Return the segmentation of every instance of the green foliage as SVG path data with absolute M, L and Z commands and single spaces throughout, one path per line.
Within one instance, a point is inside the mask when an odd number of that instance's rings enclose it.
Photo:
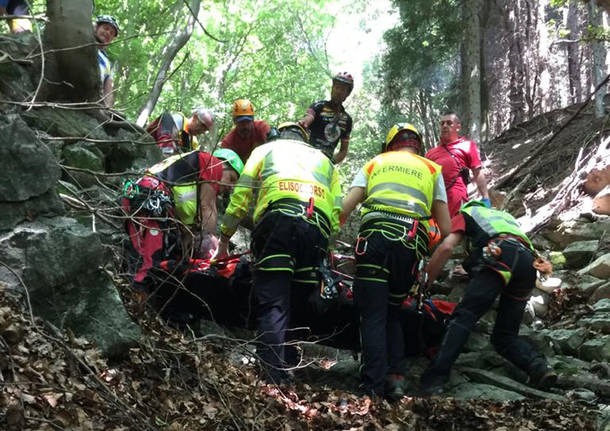
M 434 122 L 439 112 L 445 109 L 453 94 L 455 72 L 459 51 L 459 43 L 462 32 L 459 2 L 455 0 L 394 0 L 394 4 L 399 8 L 401 21 L 398 26 L 390 30 L 383 35 L 389 48 L 383 56 L 380 71 L 383 84 L 380 96 L 383 101 L 383 109 L 379 119 L 386 128 L 399 121 L 409 121 L 419 128 L 429 142 L 434 140 Z
M 165 84 L 153 116 L 165 110 L 189 112 L 195 106 L 205 106 L 219 113 L 228 113 L 232 102 L 238 98 L 248 98 L 254 103 L 257 117 L 265 119 L 271 123 L 300 118 L 312 102 L 326 97 L 330 84 L 330 74 L 324 49 L 325 32 L 333 25 L 334 18 L 323 12 L 325 0 L 298 1 L 294 0 L 234 0 L 226 1 L 202 2 L 198 20 L 217 41 L 205 34 L 200 25 L 196 24 L 192 37 L 174 60 L 171 67 L 172 72 Z M 108 0 L 98 12 L 116 15 L 121 25 L 121 35 L 109 49 L 109 54 L 119 62 L 114 84 L 117 91 L 117 107 L 125 111 L 129 118 L 135 118 L 152 87 L 164 47 L 169 37 L 183 26 L 189 13 L 184 0 L 166 3 L 155 0 Z M 231 126 L 228 114 L 221 122 L 220 136 Z

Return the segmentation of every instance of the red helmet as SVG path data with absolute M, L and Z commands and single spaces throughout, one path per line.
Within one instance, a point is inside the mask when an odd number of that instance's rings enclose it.
M 333 77 L 333 82 L 341 82 L 346 84 L 350 87 L 350 91 L 352 90 L 354 85 L 354 81 L 352 75 L 347 72 L 340 72 Z

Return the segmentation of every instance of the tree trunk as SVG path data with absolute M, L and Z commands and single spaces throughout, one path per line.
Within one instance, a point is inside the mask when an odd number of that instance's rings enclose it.
M 571 99 L 572 104 L 578 103 L 582 101 L 582 87 L 580 69 L 580 51 L 578 43 L 567 43 L 568 69 L 568 74 Z M 579 14 L 577 0 L 570 0 L 568 9 L 567 22 L 567 27 L 570 33 L 567 39 L 576 40 L 580 38 L 579 29 Z
M 161 54 L 161 64 L 158 71 L 151 91 L 147 100 L 142 107 L 137 119 L 136 124 L 140 126 L 144 126 L 150 114 L 152 113 L 160 95 L 172 62 L 180 50 L 188 41 L 192 34 L 195 22 L 195 19 L 199 12 L 200 6 L 200 0 L 191 0 L 190 7 L 189 16 L 184 27 L 167 43 Z
M 462 63 L 462 77 L 467 96 L 467 101 L 466 112 L 468 119 L 468 128 L 467 132 L 468 136 L 476 141 L 480 141 L 481 119 L 481 54 L 480 41 L 481 37 L 480 24 L 480 15 L 482 8 L 482 0 L 469 0 L 465 2 L 464 17 L 464 60 Z
M 508 14 L 507 22 L 507 26 L 511 40 L 510 43 L 508 60 L 509 64 L 510 83 L 509 92 L 510 114 L 510 126 L 520 123 L 524 120 L 524 103 L 522 91 L 522 87 L 524 83 L 522 42 L 520 33 L 521 29 L 520 15 L 521 13 L 519 1 L 514 1 L 510 7 L 511 9 Z
M 593 58 L 592 73 L 592 82 L 594 87 L 597 87 L 604 78 L 604 74 L 606 54 L 603 42 L 598 41 L 594 41 L 592 45 L 592 54 Z M 598 27 L 602 26 L 602 11 L 591 2 L 589 5 L 589 24 L 594 27 Z M 604 87 L 600 88 L 595 96 L 595 115 L 598 119 L 604 116 L 604 111 L 603 100 L 605 93 Z
M 47 0 L 47 15 L 49 19 L 44 32 L 44 50 L 52 50 L 43 57 L 43 75 L 45 79 L 37 100 L 45 100 L 75 102 L 92 102 L 99 101 L 101 96 L 101 84 L 97 60 L 97 50 L 92 28 L 92 3 L 88 0 Z

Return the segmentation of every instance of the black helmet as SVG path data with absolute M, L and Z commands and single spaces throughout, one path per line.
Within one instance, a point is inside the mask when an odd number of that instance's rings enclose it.
M 119 33 L 119 26 L 115 18 L 109 15 L 101 15 L 96 17 L 96 24 L 107 23 L 111 25 L 115 30 L 116 32 L 117 37 Z
M 309 134 L 302 126 L 295 122 L 285 122 L 281 124 L 277 128 L 279 132 L 281 137 L 285 137 L 284 135 L 285 133 L 287 138 L 289 135 L 291 139 L 297 138 L 301 140 L 306 143 L 309 143 L 309 138 L 310 138 Z

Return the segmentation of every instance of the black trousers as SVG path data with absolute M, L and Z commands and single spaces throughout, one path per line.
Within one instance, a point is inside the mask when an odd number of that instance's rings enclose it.
M 401 306 L 415 280 L 418 262 L 414 249 L 406 247 L 402 242 L 389 239 L 380 232 L 374 232 L 367 238 L 366 249 L 362 254 L 363 247 L 361 243 L 356 258 L 356 276 L 354 282 L 354 299 L 360 313 L 361 325 L 362 363 L 361 378 L 365 390 L 379 394 L 383 394 L 386 374 L 391 373 L 401 374 L 405 371 L 401 367 L 405 354 L 405 343 L 401 318 Z
M 532 266 L 534 258 L 532 253 L 523 246 L 501 241 L 500 246 L 502 250 L 499 261 L 511 270 L 512 276 L 509 283 L 505 286 L 502 277 L 492 269 L 492 265 L 480 264 L 466 290 L 464 297 L 456 308 L 443 340 L 440 350 L 428 372 L 435 375 L 448 376 L 451 368 L 467 340 L 470 333 L 481 316 L 491 308 L 497 296 L 501 295 L 491 341 L 497 352 L 518 367 L 527 372 L 542 362 L 546 363 L 544 357 L 536 352 L 526 341 L 518 337 L 519 329 L 523 316 L 527 297 L 535 285 L 536 271 Z
M 286 377 L 285 369 L 295 364 L 296 350 L 289 342 L 305 336 L 303 332 L 295 329 L 302 325 L 311 309 L 308 300 L 312 294 L 318 294 L 319 273 L 318 268 L 322 258 L 327 251 L 328 241 L 322 234 L 317 226 L 311 224 L 301 218 L 275 213 L 267 213 L 255 228 L 252 234 L 252 250 L 255 258 L 254 273 L 254 290 L 257 301 L 257 351 L 267 373 L 268 380 L 278 382 Z

